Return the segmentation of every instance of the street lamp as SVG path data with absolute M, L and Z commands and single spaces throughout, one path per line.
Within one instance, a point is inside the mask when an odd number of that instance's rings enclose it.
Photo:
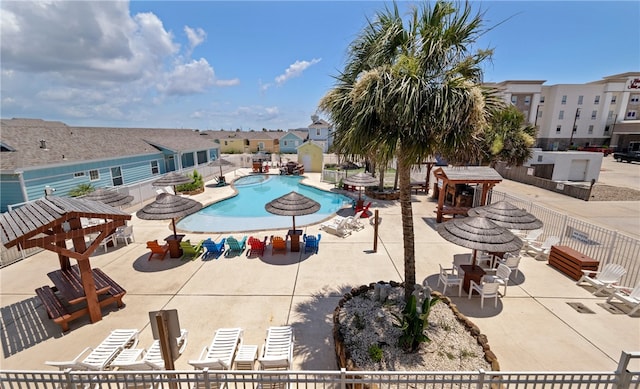
M 580 108 L 577 108 L 576 111 L 573 124 L 572 130 L 570 138 L 570 142 L 569 146 L 571 147 L 573 144 L 573 139 L 574 135 L 576 132 L 577 131 L 576 122 L 580 115 Z

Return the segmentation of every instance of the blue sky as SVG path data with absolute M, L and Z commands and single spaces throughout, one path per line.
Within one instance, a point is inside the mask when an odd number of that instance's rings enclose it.
M 343 67 L 348 47 L 369 18 L 393 3 L 378 1 L 233 1 L 72 1 L 36 2 L 3 0 L 0 4 L 1 118 L 23 117 L 62 121 L 73 126 L 95 126 L 262 130 L 307 127 L 321 97 L 333 86 L 333 78 Z M 547 85 L 591 82 L 615 74 L 640 70 L 640 1 L 476 1 L 471 5 L 484 12 L 485 28 L 492 28 L 482 36 L 477 47 L 495 49 L 493 60 L 485 65 L 485 81 L 524 80 L 546 80 Z M 421 2 L 400 1 L 399 5 L 402 10 Z

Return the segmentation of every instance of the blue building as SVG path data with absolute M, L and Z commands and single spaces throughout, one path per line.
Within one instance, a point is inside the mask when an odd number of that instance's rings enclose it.
M 118 128 L 92 127 L 72 127 L 63 123 L 36 119 L 3 119 L 0 123 L 2 130 L 0 134 L 0 212 L 6 212 L 9 206 L 41 198 L 47 192 L 63 197 L 82 184 L 91 184 L 94 188 L 117 187 L 147 181 L 171 171 L 178 171 L 208 164 L 219 156 L 218 146 L 207 133 L 196 130 L 174 129 Z
M 296 130 L 290 130 L 283 135 L 279 140 L 279 152 L 286 154 L 296 154 L 298 146 L 302 145 L 308 138 L 308 131 Z

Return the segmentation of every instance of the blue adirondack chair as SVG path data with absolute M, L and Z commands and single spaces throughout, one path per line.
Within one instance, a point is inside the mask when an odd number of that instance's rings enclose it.
M 210 257 L 218 258 L 221 255 L 225 248 L 225 244 L 226 238 L 222 238 L 222 240 L 218 243 L 214 242 L 210 237 L 203 242 L 203 246 L 206 250 L 203 256 L 203 259 L 207 259 Z
M 305 245 L 304 249 L 305 253 L 318 253 L 319 245 L 319 243 L 321 239 L 321 234 L 318 234 L 316 239 L 316 237 L 312 235 L 308 235 L 304 234 L 303 236 L 303 240 Z
M 225 256 L 228 256 L 233 253 L 237 253 L 238 256 L 245 250 L 248 237 L 246 235 L 240 240 L 238 240 L 232 236 L 226 237 L 226 243 L 229 249 L 225 252 Z

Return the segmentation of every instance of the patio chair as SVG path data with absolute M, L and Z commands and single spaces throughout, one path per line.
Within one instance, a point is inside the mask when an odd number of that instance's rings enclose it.
M 265 342 L 262 346 L 260 354 L 258 358 L 259 363 L 262 370 L 287 370 L 292 366 L 293 354 L 293 344 L 294 340 L 293 331 L 291 326 L 271 326 L 267 331 Z
M 122 351 L 112 363 L 111 367 L 123 370 L 165 370 L 165 364 L 162 354 L 160 340 L 155 340 L 149 348 L 148 350 L 140 349 L 129 349 Z M 176 339 L 178 346 L 178 352 L 180 356 L 186 347 L 188 334 L 187 330 L 181 328 L 181 335 Z
M 611 287 L 615 284 L 619 282 L 626 272 L 626 269 L 620 265 L 612 263 L 609 263 L 604 266 L 600 272 L 595 272 L 587 270 L 582 270 L 583 276 L 575 283 L 579 285 L 585 282 L 596 288 L 592 294 L 597 294 L 602 291 Z M 595 273 L 595 277 L 591 275 Z
M 539 229 L 535 230 L 532 230 L 527 233 L 522 239 L 524 243 L 524 247 L 525 249 L 529 246 L 528 245 L 536 241 L 542 235 L 543 231 L 543 229 Z
M 325 231 L 343 238 L 351 234 L 351 232 L 348 228 L 348 218 L 343 218 L 333 223 L 325 223 L 321 224 L 320 228 Z
M 225 256 L 229 256 L 231 254 L 235 253 L 238 255 L 242 254 L 246 247 L 247 238 L 246 234 L 241 240 L 237 240 L 234 236 L 230 236 L 226 238 L 226 243 L 228 247 L 227 251 L 225 252 Z
M 70 361 L 64 361 L 60 362 L 52 361 L 46 361 L 45 364 L 57 367 L 62 371 L 67 369 L 80 370 L 106 370 L 110 368 L 110 364 L 118 355 L 122 350 L 130 348 L 135 348 L 138 342 L 139 331 L 136 329 L 118 329 L 112 331 L 96 348 L 86 347 L 77 357 Z M 86 357 L 82 357 L 87 353 Z
M 550 252 L 552 246 L 560 242 L 560 238 L 556 236 L 549 236 L 544 242 L 540 243 L 536 242 L 530 243 L 527 247 L 525 252 L 528 253 L 532 252 L 535 253 L 534 259 L 538 259 L 542 258 L 543 260 L 547 257 Z
M 632 308 L 628 313 L 629 316 L 631 316 L 640 309 L 640 283 L 632 290 L 627 293 L 627 288 L 616 287 L 617 291 L 613 293 L 607 298 L 606 302 L 611 303 L 614 298 L 621 301 Z
M 191 244 L 190 240 L 180 241 L 180 247 L 183 253 L 181 259 L 186 259 L 188 258 L 195 259 L 203 253 L 204 249 L 203 245 L 203 241 L 201 241 L 196 245 Z
M 188 363 L 198 369 L 203 369 L 208 368 L 211 370 L 229 370 L 232 366 L 237 348 L 241 346 L 243 341 L 243 330 L 240 328 L 221 328 L 215 331 L 214 338 L 209 346 L 204 347 L 198 359 L 196 360 L 189 360 Z
M 445 294 L 446 288 L 450 286 L 458 286 L 458 297 L 460 297 L 462 288 L 463 281 L 463 277 L 458 274 L 455 267 L 449 268 L 443 268 L 441 264 L 439 264 L 440 269 L 438 281 L 437 285 L 438 287 L 442 281 L 443 285 L 443 294 Z
M 492 282 L 504 286 L 503 296 L 506 296 L 507 288 L 509 280 L 511 273 L 511 269 L 506 265 L 501 263 L 498 266 L 493 275 L 485 275 L 484 280 L 488 282 Z
M 286 254 L 287 250 L 286 240 L 279 236 L 271 236 L 272 255 L 279 253 Z
M 263 241 L 259 240 L 259 239 L 252 236 L 253 237 L 249 237 L 248 241 L 250 248 L 247 256 L 249 257 L 256 256 L 262 256 L 264 255 L 264 251 L 267 244 L 267 236 L 265 236 Z
M 107 252 L 108 248 L 109 243 L 110 244 L 113 246 L 117 245 L 116 244 L 115 234 L 111 234 L 101 241 L 100 244 L 101 247 L 104 248 L 104 251 Z
M 501 284 L 494 282 L 485 282 L 484 280 L 479 284 L 474 281 L 475 280 L 470 280 L 469 292 L 468 299 L 471 299 L 473 291 L 479 292 L 481 300 L 481 309 L 483 309 L 484 299 L 487 298 L 495 298 L 494 307 L 497 307 L 498 295 L 498 289 Z
M 119 240 L 121 240 L 127 245 L 134 242 L 133 227 L 134 226 L 131 225 L 127 226 L 121 227 L 116 230 L 115 237 L 116 242 Z
M 369 209 L 372 204 L 372 202 L 370 202 L 363 207 L 362 208 L 356 207 L 356 212 L 361 212 L 361 218 L 367 218 L 370 216 L 369 213 Z
M 506 253 L 504 258 L 496 260 L 499 264 L 503 264 L 510 268 L 512 270 L 510 271 L 515 271 L 515 277 L 517 278 L 519 271 L 518 267 L 521 259 L 521 255 L 515 255 L 510 253 Z
M 148 260 L 151 260 L 154 256 L 158 256 L 160 258 L 159 259 L 163 260 L 168 252 L 169 252 L 169 245 L 165 244 L 161 246 L 157 241 L 158 240 L 154 240 L 152 241 L 148 241 L 147 244 L 147 248 L 151 250 L 150 254 L 149 255 Z
M 209 238 L 203 241 L 203 246 L 206 250 L 203 255 L 203 259 L 208 259 L 209 257 L 213 257 L 218 258 L 222 253 L 224 251 L 226 238 L 222 238 L 222 239 L 218 244 Z
M 365 225 L 359 220 L 362 216 L 363 212 L 366 212 L 363 210 L 360 211 L 355 213 L 355 215 L 349 218 L 348 224 L 347 224 L 349 229 L 358 231 L 364 228 Z
M 319 247 L 319 243 L 321 239 L 321 234 L 318 234 L 316 238 L 316 236 L 304 234 L 303 236 L 304 246 L 304 252 L 307 253 L 313 253 L 317 254 L 318 252 Z

